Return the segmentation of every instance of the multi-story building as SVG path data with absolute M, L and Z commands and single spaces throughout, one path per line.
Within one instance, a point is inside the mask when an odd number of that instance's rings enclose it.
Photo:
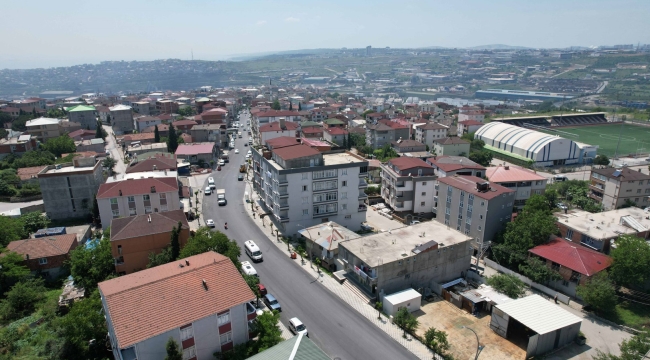
M 650 176 L 641 172 L 641 170 L 636 171 L 626 167 L 618 169 L 614 168 L 596 169 L 592 170 L 590 178 L 589 191 L 589 196 L 601 203 L 605 210 L 612 210 L 620 207 L 628 202 L 640 207 L 645 207 L 650 206 Z
M 180 210 L 179 189 L 178 181 L 174 173 L 164 174 L 167 172 L 153 172 L 151 173 L 144 173 L 146 177 L 129 176 L 124 180 L 117 180 L 103 184 L 99 187 L 96 197 L 103 226 L 109 226 L 112 219 L 127 217 L 131 216 L 176 210 Z M 114 179 L 109 177 L 108 182 Z
M 150 102 L 146 101 L 138 101 L 136 102 L 132 102 L 131 105 L 134 111 L 140 115 L 151 115 L 151 109 L 150 111 L 151 106 Z
M 145 214 L 113 219 L 110 224 L 110 238 L 112 253 L 115 260 L 115 272 L 122 275 L 145 269 L 149 261 L 149 257 L 151 253 L 157 254 L 170 245 L 172 230 L 180 224 L 180 230 L 178 238 L 180 249 L 184 247 L 190 236 L 188 223 L 183 210 L 173 210 L 171 211 Z
M 415 127 L 415 140 L 416 140 L 432 148 L 434 140 L 439 139 L 446 138 L 448 134 L 449 127 L 438 123 L 433 122 L 429 123 L 426 123 Z
M 214 142 L 220 145 L 218 147 L 224 148 L 228 146 L 228 139 L 226 125 L 224 124 L 200 124 L 193 126 L 190 130 L 190 134 L 194 142 Z
M 75 141 L 89 140 L 94 139 L 96 135 L 96 131 L 90 130 L 80 129 L 67 134 Z
M 400 157 L 389 160 L 386 164 L 381 164 L 381 171 L 382 183 L 381 196 L 385 201 L 395 212 L 422 213 L 430 213 L 433 206 L 434 188 L 436 178 L 433 167 L 422 160 L 417 158 L 404 157 Z
M 9 106 L 22 110 L 27 113 L 31 113 L 35 111 L 40 112 L 40 110 L 46 110 L 46 99 L 40 98 L 29 98 L 22 100 L 16 100 L 9 103 Z
M 165 99 L 163 100 L 159 100 L 155 102 L 155 106 L 157 114 L 172 114 L 177 113 L 179 108 L 179 104 L 176 102 L 172 100 Z
M 465 157 L 459 156 L 435 156 L 427 159 L 426 162 L 432 166 L 435 170 L 436 175 L 439 177 L 443 177 L 457 175 L 483 177 L 485 173 L 486 168 L 476 163 Z
M 115 134 L 121 134 L 132 133 L 135 128 L 134 125 L 132 108 L 130 106 L 122 105 L 116 105 L 109 108 L 110 112 L 110 118 L 112 127 Z
M 470 133 L 474 133 L 484 125 L 484 123 L 482 122 L 471 120 L 467 120 L 465 121 L 459 121 L 457 127 L 457 135 L 460 136 Z
M 178 159 L 184 159 L 193 164 L 210 164 L 210 162 L 218 157 L 219 153 L 219 148 L 215 142 L 196 142 L 194 143 L 185 143 L 179 145 L 175 153 Z
M 437 215 L 435 220 L 474 238 L 476 242 L 472 245 L 479 250 L 485 248 L 493 238 L 496 233 L 500 230 L 511 220 L 515 191 L 496 184 L 490 183 L 480 178 L 471 176 L 448 176 L 439 179 L 434 200 L 433 212 Z
M 79 245 L 76 234 L 65 234 L 51 236 L 13 241 L 7 245 L 7 250 L 22 255 L 23 259 L 23 265 L 27 267 L 33 274 L 44 277 L 48 280 L 55 280 L 65 273 L 64 264 L 69 258 L 70 252 Z
M 458 122 L 469 121 L 476 121 L 481 123 L 485 122 L 484 121 L 485 116 L 483 112 L 479 111 L 462 111 L 464 112 L 459 112 L 458 117 Z
M 470 142 L 464 140 L 458 137 L 445 137 L 447 138 L 434 139 L 432 144 L 432 152 L 435 152 L 436 155 L 459 156 L 468 156 L 470 151 Z
M 154 126 L 161 125 L 163 121 L 159 118 L 150 116 L 141 116 L 135 119 L 136 126 L 136 129 L 140 132 L 142 132 L 149 127 Z
M 59 119 L 41 117 L 36 119 L 27 121 L 26 124 L 27 133 L 28 133 L 37 139 L 38 141 L 45 142 L 50 139 L 58 137 L 63 134 L 63 130 L 61 126 L 61 120 Z
M 77 105 L 67 109 L 69 121 L 79 123 L 83 129 L 96 129 L 97 125 L 97 112 L 94 106 L 82 105 Z
M 26 134 L 15 137 L 13 137 L 6 139 L 4 138 L 0 139 L 0 159 L 1 159 L 11 154 L 21 155 L 29 151 L 37 149 L 37 139 L 30 134 Z
M 399 139 L 390 143 L 392 147 L 398 153 L 422 152 L 426 152 L 426 145 L 415 140 L 405 139 Z
M 280 118 L 279 121 L 260 125 L 259 130 L 259 137 L 260 135 L 259 143 L 263 144 L 267 141 L 274 138 L 290 136 L 294 137 L 296 136 L 296 132 L 299 127 L 298 123 L 291 122 L 287 122 L 284 118 Z
M 101 162 L 96 161 L 95 157 L 75 157 L 72 163 L 53 165 L 48 166 L 38 173 L 38 179 L 42 193 L 45 211 L 50 219 L 61 219 L 86 217 L 90 215 L 93 205 L 93 199 L 103 181 L 103 176 Z
M 343 146 L 347 141 L 348 132 L 344 129 L 339 127 L 331 127 L 324 130 L 323 135 L 323 139 L 331 143 L 339 146 Z
M 533 195 L 539 195 L 544 194 L 548 179 L 531 170 L 525 169 L 518 166 L 506 165 L 504 166 L 500 165 L 496 167 L 488 167 L 485 174 L 489 181 L 511 189 L 516 191 L 514 204 L 514 208 L 519 209 L 523 208 L 527 200 Z
M 332 153 L 324 154 L 306 145 L 296 144 L 291 146 L 253 149 L 254 188 L 259 194 L 263 204 L 272 215 L 280 230 L 287 235 L 294 235 L 300 230 L 324 222 L 333 221 L 354 231 L 360 228 L 361 223 L 365 221 L 367 208 L 365 202 L 367 195 L 363 192 L 367 185 L 364 179 L 367 174 L 368 161 L 348 152 Z
M 253 114 L 252 118 L 251 127 L 256 133 L 262 125 L 274 122 L 278 122 L 282 118 L 289 122 L 294 122 L 299 123 L 301 120 L 301 116 L 298 111 L 273 110 L 263 111 Z
M 366 126 L 366 144 L 374 149 L 378 149 L 382 148 L 385 144 L 389 144 L 393 141 L 399 140 L 399 138 L 395 139 L 395 130 L 387 125 L 382 123 L 375 124 Z
M 149 158 L 140 160 L 137 158 L 130 162 L 126 170 L 125 174 L 153 171 L 177 171 L 177 160 L 175 154 L 163 153 L 156 153 L 152 156 L 149 156 Z
M 248 303 L 256 299 L 254 294 L 230 259 L 215 252 L 211 251 L 166 264 L 104 281 L 98 284 L 107 326 L 110 344 L 115 359 L 160 360 L 166 356 L 165 344 L 171 337 L 180 346 L 184 359 L 208 360 L 214 358 L 214 353 L 231 351 L 235 345 L 242 344 L 252 338 L 250 321 L 256 318 L 256 308 Z
M 431 289 L 435 286 L 457 279 L 470 267 L 472 251 L 472 238 L 434 221 L 429 221 L 411 226 L 407 226 L 389 231 L 340 242 L 338 256 L 348 274 L 357 281 L 351 284 L 358 285 L 367 292 L 379 297 L 409 288 Z

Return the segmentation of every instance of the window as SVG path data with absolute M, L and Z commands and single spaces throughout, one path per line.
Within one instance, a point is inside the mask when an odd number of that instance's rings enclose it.
M 451 203 L 451 196 L 447 196 L 446 201 L 447 203 Z
M 304 215 L 308 215 L 309 213 L 308 209 L 304 209 L 302 210 L 303 214 Z
M 422 192 L 421 194 L 422 196 L 426 196 L 426 192 Z
M 342 182 L 342 187 L 346 187 L 347 185 L 347 181 L 345 180 L 343 181 Z
M 347 192 L 342 192 L 341 195 L 341 199 L 347 199 Z
M 450 215 L 451 209 L 447 207 L 446 209 L 445 207 L 445 213 L 448 215 Z
M 302 197 L 302 204 L 308 204 L 308 199 L 310 198 L 306 197 Z
M 637 194 L 640 194 L 641 193 L 641 189 L 637 189 Z
M 341 174 L 342 175 L 347 175 L 347 169 L 342 169 Z
M 230 342 L 232 342 L 232 332 L 230 332 L 220 335 L 220 341 L 221 345 L 224 345 Z
M 136 209 L 137 208 L 129 208 L 129 215 L 132 216 L 136 215 L 137 214 Z
M 473 205 L 468 205 L 467 210 L 468 213 L 471 213 L 473 210 Z
M 567 229 L 566 235 L 565 238 L 569 240 L 571 240 L 573 235 L 573 230 L 571 229 Z
M 307 191 L 308 186 L 307 185 L 303 185 L 302 187 L 302 191 L 305 192 Z
M 484 206 L 485 204 L 485 202 L 483 201 L 481 201 L 481 206 Z
M 38 259 L 39 265 L 43 265 L 47 264 L 48 260 L 47 262 L 47 258 L 40 258 Z
M 479 217 L 482 221 L 483 218 L 483 215 L 479 215 Z
M 111 198 L 110 201 L 111 204 L 114 205 L 118 204 L 118 199 L 116 198 Z
M 147 195 L 143 195 L 143 201 L 150 201 L 150 195 L 146 194 Z
M 225 324 L 230 323 L 230 315 L 229 311 L 222 314 L 218 314 L 218 326 L 221 326 Z
M 319 191 L 332 189 L 336 189 L 338 184 L 336 180 L 329 180 L 331 181 L 327 181 L 317 182 L 313 183 L 313 191 Z
M 471 201 L 473 201 L 474 197 L 474 194 L 469 194 L 468 199 Z
M 112 213 L 113 218 L 118 218 L 120 215 L 119 209 L 114 209 L 113 208 Z
M 308 178 L 308 173 L 302 173 L 302 180 L 307 180 Z
M 162 204 L 164 205 L 161 205 L 161 212 L 169 211 L 168 210 L 168 206 L 166 204 Z
M 342 210 L 347 210 L 347 204 L 342 204 L 341 206 Z
M 183 360 L 187 360 L 196 357 L 196 351 L 195 346 L 192 346 L 183 350 Z
M 422 182 L 422 185 L 425 185 L 423 186 L 427 185 L 427 182 Z
M 634 201 L 634 202 L 638 202 L 639 198 L 635 198 Z
M 479 224 L 478 229 L 479 232 L 480 230 L 481 232 L 482 228 Z
M 159 194 L 159 198 L 162 202 L 162 200 L 166 200 L 166 195 L 165 193 L 161 193 Z
M 330 169 L 328 170 L 316 171 L 312 173 L 313 175 L 313 179 L 319 179 L 323 178 L 336 177 L 337 175 L 337 170 L 335 169 Z
M 148 214 L 152 212 L 151 210 L 151 206 L 145 206 L 145 214 Z
M 334 192 L 329 192 L 331 193 L 326 193 L 314 194 L 313 197 L 313 202 L 317 203 L 318 202 L 333 201 L 337 200 L 338 193 Z
M 193 337 L 193 329 L 192 325 L 190 325 L 186 327 L 180 329 L 181 337 L 181 341 L 183 341 Z

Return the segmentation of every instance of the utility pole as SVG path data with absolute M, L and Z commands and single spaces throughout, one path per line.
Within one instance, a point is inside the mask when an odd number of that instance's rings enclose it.
M 619 137 L 617 142 L 617 146 L 615 152 L 614 159 L 618 159 L 618 153 L 621 140 L 624 123 L 625 122 L 621 121 L 621 126 L 619 132 Z M 614 108 L 614 122 L 616 119 L 616 108 Z

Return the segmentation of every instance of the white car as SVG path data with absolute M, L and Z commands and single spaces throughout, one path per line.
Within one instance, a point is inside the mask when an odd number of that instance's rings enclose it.
M 216 187 L 214 180 L 212 177 L 209 177 L 208 180 L 208 185 L 211 189 L 215 189 Z
M 249 261 L 242 261 L 241 263 L 241 267 L 243 271 L 246 275 L 250 275 L 258 277 L 257 271 L 254 268 L 250 263 Z
M 223 160 L 219 160 L 218 164 L 219 166 L 223 166 L 225 165 L 225 161 Z
M 303 335 L 308 337 L 308 331 L 305 325 L 296 317 L 289 319 L 289 327 L 290 331 L 297 335 L 302 333 Z
M 206 225 L 213 228 L 215 227 L 215 224 L 213 220 L 212 219 L 208 219 L 207 221 L 206 219 Z
M 234 153 L 237 154 L 239 154 L 239 150 L 237 149 L 235 149 Z
M 206 195 L 210 195 L 212 191 L 211 192 L 211 187 L 209 186 L 205 188 L 204 193 Z

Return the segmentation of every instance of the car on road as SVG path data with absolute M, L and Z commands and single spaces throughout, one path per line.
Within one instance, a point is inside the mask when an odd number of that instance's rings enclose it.
M 234 153 L 237 154 L 239 154 L 239 149 L 235 149 Z
M 554 182 L 568 181 L 568 178 L 566 176 L 560 175 L 555 175 L 553 179 L 554 179 Z
M 258 283 L 257 285 L 260 296 L 264 296 L 268 293 L 266 288 L 262 283 Z
M 220 161 L 219 159 L 218 165 L 220 166 L 224 166 L 225 164 L 225 160 L 221 159 Z
M 293 333 L 297 335 L 302 333 L 303 335 L 308 337 L 308 331 L 305 325 L 296 317 L 289 319 L 289 330 Z
M 244 146 L 248 146 L 248 143 L 244 143 Z
M 215 227 L 215 224 L 213 220 L 212 219 L 208 219 L 207 221 L 206 219 L 206 225 L 213 228 Z
M 211 192 L 211 187 L 209 186 L 205 188 L 204 193 L 206 195 L 210 195 L 212 191 Z
M 258 277 L 258 275 L 256 271 L 249 261 L 242 261 L 241 263 L 241 267 L 243 271 L 246 275 L 254 276 Z
M 561 202 L 559 203 L 557 203 L 557 207 L 562 210 L 566 210 L 569 208 L 566 205 Z
M 208 184 L 211 189 L 215 189 L 216 187 L 214 180 L 212 177 L 209 177 L 208 180 Z
M 277 299 L 271 294 L 267 293 L 263 298 L 263 300 L 266 305 L 269 309 L 270 310 L 276 310 L 280 312 L 282 311 L 281 306 Z
M 222 198 L 218 199 L 218 204 L 219 206 L 223 206 L 227 205 L 227 200 L 225 198 Z
M 241 174 L 239 174 L 238 177 L 238 181 L 242 181 L 244 180 L 244 176 Z
M 411 222 L 411 225 L 419 224 L 421 222 L 417 220 L 415 220 Z

